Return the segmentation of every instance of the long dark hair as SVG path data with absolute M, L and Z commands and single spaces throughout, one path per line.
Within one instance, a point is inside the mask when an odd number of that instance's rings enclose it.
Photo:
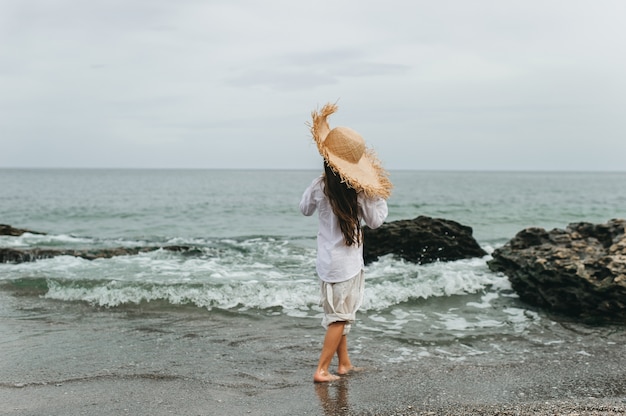
M 334 214 L 338 217 L 339 223 L 346 245 L 350 246 L 355 244 L 359 245 L 362 240 L 361 228 L 358 213 L 357 193 L 354 189 L 349 187 L 345 182 L 342 182 L 340 176 L 334 172 L 327 162 L 324 162 L 325 176 L 324 180 L 325 184 L 324 192 L 329 199 Z

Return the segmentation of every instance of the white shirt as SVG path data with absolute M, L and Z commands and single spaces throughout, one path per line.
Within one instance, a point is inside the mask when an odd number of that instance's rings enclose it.
M 324 177 L 320 176 L 314 180 L 304 193 L 299 206 L 303 215 L 311 216 L 317 208 L 319 218 L 317 240 L 317 253 L 316 270 L 321 280 L 333 283 L 345 281 L 351 278 L 361 271 L 364 267 L 363 256 L 363 244 L 349 246 L 345 244 L 345 239 L 341 231 L 338 218 L 334 213 L 327 197 L 324 192 Z M 382 198 L 368 198 L 360 192 L 357 197 L 360 218 L 371 228 L 378 228 L 384 221 L 389 213 L 386 201 Z

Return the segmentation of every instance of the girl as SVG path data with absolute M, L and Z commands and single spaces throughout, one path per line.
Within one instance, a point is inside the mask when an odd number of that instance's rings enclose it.
M 386 202 L 392 187 L 387 175 L 374 153 L 366 148 L 363 138 L 357 132 L 345 127 L 329 128 L 326 118 L 337 110 L 337 105 L 326 104 L 320 112 L 312 112 L 311 132 L 324 161 L 324 174 L 314 180 L 304 193 L 300 205 L 300 211 L 310 217 L 317 209 L 319 218 L 316 269 L 321 282 L 321 302 L 324 312 L 322 325 L 327 329 L 318 365 L 313 377 L 315 382 L 329 382 L 340 378 L 328 371 L 335 352 L 338 357 L 337 374 L 345 375 L 355 370 L 349 358 L 346 338 L 363 299 L 364 279 L 363 247 L 361 221 L 373 228 L 379 227 L 387 216 L 388 210 Z

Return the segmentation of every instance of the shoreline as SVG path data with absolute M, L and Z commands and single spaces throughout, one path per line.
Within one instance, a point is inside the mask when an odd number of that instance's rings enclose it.
M 414 361 L 398 362 L 383 359 L 393 352 L 391 348 L 411 348 L 408 344 L 390 339 L 386 343 L 376 342 L 357 326 L 351 335 L 353 362 L 367 370 L 328 384 L 316 384 L 311 381 L 324 333 L 317 320 L 278 316 L 269 318 L 251 313 L 212 312 L 195 308 L 152 309 L 148 307 L 95 308 L 85 304 L 61 302 L 29 297 L 15 297 L 0 291 L 0 414 L 21 415 L 108 415 L 131 414 L 140 416 L 173 414 L 196 415 L 248 414 L 253 415 L 449 415 L 463 414 L 496 415 L 556 414 L 603 415 L 626 414 L 626 331 L 619 327 L 596 328 L 567 323 L 570 339 L 546 343 L 520 337 L 507 338 L 510 353 L 497 357 L 486 354 L 470 355 L 454 360 L 432 354 Z M 473 344 L 459 345 L 461 349 L 480 349 L 494 340 L 478 338 Z
M 124 377 L 112 376 L 86 379 L 62 380 L 47 384 L 18 387 L 0 386 L 1 414 L 24 415 L 77 415 L 90 414 L 109 415 L 130 414 L 142 416 L 172 414 L 199 415 L 245 414 L 256 415 L 382 415 L 543 415 L 566 414 L 589 415 L 626 415 L 626 395 L 603 397 L 585 397 L 585 393 L 568 394 L 561 390 L 551 393 L 551 398 L 538 399 L 519 397 L 514 400 L 500 396 L 501 392 L 490 391 L 493 379 L 476 379 L 471 382 L 457 372 L 444 369 L 444 376 L 417 383 L 414 375 L 398 375 L 386 376 L 381 380 L 382 373 L 375 371 L 337 382 L 318 384 L 306 381 L 278 389 L 269 388 L 254 394 L 239 390 L 225 383 L 221 385 L 183 377 L 161 377 L 147 374 Z M 486 368 L 481 366 L 469 366 L 466 371 L 482 373 Z M 592 384 L 597 380 L 587 380 Z
M 328 384 L 311 384 L 291 388 L 286 391 L 267 391 L 259 395 L 251 396 L 231 391 L 217 390 L 204 383 L 186 379 L 152 379 L 146 376 L 126 379 L 106 378 L 78 380 L 40 386 L 30 386 L 9 389 L 0 385 L 0 414 L 23 415 L 83 415 L 87 414 L 110 415 L 130 414 L 140 416 L 173 414 L 190 415 L 296 415 L 345 416 L 368 415 L 390 416 L 461 415 L 626 415 L 626 399 L 617 397 L 608 398 L 580 397 L 504 402 L 462 400 L 454 397 L 454 391 L 449 391 L 451 398 L 426 403 L 410 402 L 398 392 L 391 395 L 389 390 L 397 387 L 404 391 L 406 385 L 399 384 L 397 380 L 385 380 L 385 388 L 372 377 L 365 377 L 358 381 L 344 381 Z M 367 394 L 371 398 L 364 401 Z

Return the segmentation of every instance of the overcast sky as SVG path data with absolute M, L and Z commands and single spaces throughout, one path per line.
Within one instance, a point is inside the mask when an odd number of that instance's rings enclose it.
M 443 0 L 331 1 L 263 0 L 0 0 L 0 167 L 253 168 L 320 168 L 321 160 L 306 128 L 311 110 L 338 99 L 339 111 L 329 119 L 331 126 L 345 125 L 359 131 L 388 169 L 483 170 L 626 170 L 626 1 L 622 0 Z

